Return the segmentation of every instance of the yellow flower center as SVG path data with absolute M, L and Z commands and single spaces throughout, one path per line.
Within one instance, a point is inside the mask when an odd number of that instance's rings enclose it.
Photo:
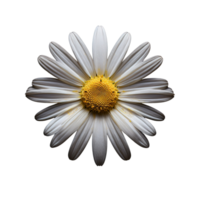
M 96 76 L 96 77 L 89 79 L 91 80 L 86 81 L 81 91 L 81 98 L 83 103 L 85 107 L 91 111 L 100 112 L 106 112 L 112 109 L 115 105 L 118 99 L 118 90 L 114 82 L 109 79 L 110 78 L 106 78 L 103 76 Z

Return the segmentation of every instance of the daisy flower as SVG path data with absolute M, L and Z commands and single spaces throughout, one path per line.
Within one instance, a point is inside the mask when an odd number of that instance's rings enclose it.
M 144 78 L 154 71 L 162 64 L 163 60 L 161 56 L 155 56 L 145 60 L 150 50 L 150 44 L 146 42 L 137 47 L 128 57 L 124 58 L 131 42 L 131 36 L 128 32 L 123 33 L 116 43 L 108 56 L 108 48 L 106 32 L 102 26 L 98 26 L 95 30 L 93 38 L 92 51 L 93 58 L 84 43 L 77 33 L 73 32 L 69 34 L 69 41 L 76 60 L 63 48 L 55 42 L 51 42 L 49 46 L 51 53 L 55 60 L 46 56 L 39 56 L 38 61 L 43 68 L 56 78 L 38 78 L 33 80 L 32 87 L 29 87 L 26 93 L 27 98 L 37 102 L 50 103 L 54 103 L 54 105 L 47 107 L 35 115 L 36 120 L 41 121 L 54 118 L 45 128 L 44 133 L 47 137 L 53 135 L 50 146 L 55 148 L 63 143 L 75 132 L 75 135 L 69 151 L 69 157 L 72 161 L 78 158 L 86 146 L 92 135 L 92 148 L 94 160 L 97 165 L 103 165 L 106 157 L 107 149 L 107 136 L 118 154 L 123 160 L 128 160 L 131 156 L 130 150 L 126 141 L 124 133 L 136 143 L 142 147 L 149 148 L 149 143 L 145 135 L 152 136 L 156 134 L 156 130 L 146 118 L 153 120 L 160 121 L 164 120 L 164 115 L 156 109 L 144 104 L 145 103 L 155 103 L 168 101 L 174 97 L 173 91 L 169 88 L 167 80 L 156 78 Z

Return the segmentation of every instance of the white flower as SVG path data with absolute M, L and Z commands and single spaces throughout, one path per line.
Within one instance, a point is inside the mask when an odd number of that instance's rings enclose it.
M 131 42 L 131 37 L 129 33 L 124 33 L 118 40 L 107 59 L 107 39 L 104 27 L 98 26 L 94 33 L 92 50 L 93 58 L 91 56 L 87 48 L 79 36 L 75 32 L 69 34 L 69 41 L 72 49 L 77 60 L 76 60 L 65 50 L 60 46 L 54 42 L 50 42 L 50 50 L 55 60 L 45 56 L 39 56 L 38 61 L 41 66 L 56 78 L 38 78 L 32 81 L 32 86 L 26 91 L 26 96 L 33 101 L 55 104 L 42 110 L 36 114 L 36 120 L 40 121 L 55 118 L 45 127 L 44 134 L 48 136 L 54 135 L 50 145 L 53 147 L 57 147 L 67 140 L 73 133 L 76 133 L 69 151 L 69 158 L 73 160 L 78 158 L 84 149 L 92 134 L 92 147 L 94 159 L 97 165 L 103 165 L 106 157 L 107 147 L 107 135 L 116 151 L 122 159 L 126 160 L 130 159 L 131 154 L 123 133 L 124 133 L 139 145 L 146 148 L 149 147 L 149 143 L 144 134 L 151 136 L 155 135 L 156 131 L 146 118 L 158 121 L 164 120 L 164 115 L 157 110 L 142 103 L 152 103 L 168 101 L 174 97 L 174 92 L 168 87 L 168 83 L 165 79 L 151 78 L 143 79 L 157 69 L 162 63 L 162 57 L 157 56 L 144 60 L 150 51 L 150 45 L 147 41 L 138 47 L 125 59 L 124 58 Z

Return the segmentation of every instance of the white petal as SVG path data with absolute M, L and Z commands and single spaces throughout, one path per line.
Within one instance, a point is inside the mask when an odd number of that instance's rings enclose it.
M 157 78 L 146 78 L 148 79 L 144 79 L 132 85 L 119 87 L 119 92 L 127 92 L 135 90 L 148 89 L 166 89 L 168 86 L 168 82 L 166 80 Z
M 63 113 L 62 113 L 52 120 L 48 124 L 45 128 L 44 133 L 47 137 L 48 136 L 61 132 L 62 129 L 65 123 L 68 121 L 74 116 L 78 113 L 83 109 L 83 105 L 81 104 L 79 105 L 73 109 L 71 109 Z
M 26 93 L 26 97 L 33 101 L 47 103 L 60 103 L 69 102 L 78 101 L 80 98 L 80 94 L 76 91 L 59 90 L 57 89 L 40 89 L 30 88 L 32 89 L 28 89 Z
M 96 114 L 95 119 L 93 131 L 92 143 L 93 155 L 95 163 L 99 166 L 99 165 L 103 165 L 106 157 L 107 147 L 107 140 L 105 123 L 107 123 L 104 120 L 104 115 Z
M 158 56 L 156 56 L 151 58 L 150 58 L 144 61 L 145 62 L 140 62 L 136 64 L 131 67 L 125 72 L 115 80 L 117 86 L 124 86 L 133 84 L 141 80 L 150 74 L 154 71 L 161 65 L 163 60 L 162 57 Z
M 81 104 L 81 101 L 76 101 L 78 102 L 64 103 L 55 104 L 44 109 L 37 113 L 35 117 L 36 120 L 41 121 L 50 119 L 62 114 L 63 113 L 68 111 L 76 107 Z
M 166 90 L 154 89 L 146 89 L 142 90 L 132 90 L 134 91 L 120 93 L 119 100 L 127 102 L 138 103 L 156 103 L 163 102 L 171 100 L 174 96 L 174 94 L 172 90 L 164 89 Z
M 78 87 L 70 85 L 60 81 L 60 80 L 53 78 L 37 78 L 33 80 L 32 84 L 34 88 L 43 89 L 55 89 L 71 91 L 75 91 L 79 92 L 81 89 L 81 87 Z
M 73 32 L 74 33 L 70 33 L 69 37 L 69 41 L 73 52 L 77 60 L 86 74 L 93 77 L 96 76 L 95 70 L 93 65 L 93 61 L 91 56 L 86 46 L 83 42 L 81 38 L 79 37 L 77 33 Z
M 92 47 L 93 52 L 93 56 L 94 64 L 97 76 L 98 75 L 104 75 L 106 67 L 107 59 L 107 50 L 108 52 L 107 38 L 105 30 L 102 26 L 98 26 L 95 30 L 93 38 L 93 49 Z
M 107 65 L 107 69 L 105 74 L 107 77 L 111 77 L 115 72 L 118 68 L 122 61 L 125 56 L 130 44 L 131 40 L 131 35 L 128 33 L 124 33 L 118 40 L 112 50 L 108 58 Z
M 155 108 L 155 107 L 143 104 L 130 103 L 118 101 L 118 104 L 129 110 L 130 110 L 137 114 L 153 121 L 158 122 L 165 121 L 167 119 L 167 115 L 162 111 L 157 108 Z
M 73 115 L 67 120 L 62 124 L 62 127 L 59 132 L 56 133 L 52 139 L 50 146 L 52 147 L 56 147 L 60 145 L 64 142 L 75 132 L 79 129 L 79 128 L 84 122 L 87 118 L 89 113 L 89 111 L 85 109 L 80 110 L 80 111 Z
M 132 111 L 137 114 L 153 121 L 158 122 L 165 121 L 167 119 L 167 115 L 162 111 L 155 107 L 143 104 L 131 103 L 124 102 L 118 101 L 118 104 L 131 111 Z
M 84 79 L 81 77 L 79 75 L 66 65 L 60 62 L 58 62 L 46 56 L 39 56 L 38 59 L 39 64 L 47 71 L 54 76 L 59 79 L 59 80 L 71 85 L 80 86 L 82 86 L 84 82 Z
M 131 156 L 130 150 L 123 134 L 119 128 L 115 123 L 110 116 L 111 115 L 106 115 L 107 131 L 108 136 L 113 146 L 120 157 L 125 160 L 129 160 Z
M 49 48 L 51 53 L 57 61 L 59 61 L 63 63 L 69 67 L 74 71 L 80 76 L 84 78 L 85 80 L 89 78 L 82 69 L 78 63 L 66 50 L 56 43 L 55 42 L 51 42 L 49 45 Z
M 69 118 L 67 114 L 68 113 L 63 113 L 65 114 L 62 114 L 58 116 L 52 120 L 51 119 L 50 123 L 48 123 L 44 130 L 44 135 L 49 136 L 53 135 L 60 132 L 62 130 L 62 126 L 65 120 L 67 120 Z
M 112 77 L 112 79 L 114 82 L 117 78 L 131 67 L 137 63 L 143 61 L 146 57 L 148 54 L 150 50 L 150 44 L 147 42 L 146 42 L 142 44 L 133 51 L 121 64 L 116 72 Z
M 114 107 L 131 122 L 136 128 L 145 134 L 152 136 L 156 134 L 156 130 L 155 129 L 151 124 L 150 122 L 149 122 L 143 117 L 123 107 L 118 104 Z
M 93 114 L 91 113 L 90 112 L 89 116 L 81 126 L 76 133 L 70 148 L 69 153 L 68 155 L 71 160 L 74 160 L 78 158 L 86 146 L 89 140 L 93 130 L 94 118 Z
M 114 109 L 110 111 L 110 113 L 112 118 L 118 126 L 120 129 L 122 131 L 128 136 L 135 142 L 139 145 L 143 147 L 147 148 L 149 147 L 149 143 L 146 137 L 137 129 L 136 129 L 130 121 L 118 111 L 115 109 Z

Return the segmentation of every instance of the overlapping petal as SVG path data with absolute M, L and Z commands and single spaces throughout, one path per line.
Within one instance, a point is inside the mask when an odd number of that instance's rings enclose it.
M 140 115 L 141 115 L 146 118 L 157 121 L 161 121 L 165 119 L 165 118 L 164 114 L 159 111 L 158 110 L 154 108 L 144 104 L 134 103 L 123 102 L 119 101 L 118 104 L 129 110 L 130 110 Z
M 136 64 L 131 67 L 115 80 L 116 84 L 120 87 L 130 85 L 138 82 L 150 74 L 154 71 L 161 65 L 163 61 L 162 57 L 158 56 L 156 56 L 151 58 L 150 58 L 142 62 L 140 62 Z
M 107 38 L 106 33 L 103 27 L 102 26 L 98 26 L 95 30 L 93 38 L 93 44 L 92 49 L 93 55 L 94 65 L 96 72 L 97 75 L 104 75 L 106 67 L 107 61 L 107 50 L 108 52 Z
M 124 91 L 128 92 L 137 90 L 141 90 L 146 89 L 144 90 L 151 89 L 167 89 L 168 85 L 168 82 L 166 80 L 158 78 L 147 78 L 145 79 L 144 79 L 134 84 L 128 86 L 118 87 L 119 91 L 123 93 Z
M 95 77 L 94 76 L 96 75 L 95 70 L 93 65 L 93 61 L 91 56 L 86 46 L 82 40 L 78 35 L 77 33 L 73 32 L 69 34 L 69 41 L 73 52 L 77 60 L 81 66 L 83 70 L 89 76 Z
M 81 101 L 77 101 L 75 102 L 65 103 L 61 103 L 55 104 L 44 109 L 37 113 L 35 117 L 36 120 L 41 121 L 50 119 L 67 112 L 68 111 L 80 105 L 81 103 Z
M 81 77 L 74 71 L 71 68 L 64 64 L 60 62 L 58 62 L 46 56 L 39 56 L 38 59 L 39 64 L 47 71 L 51 74 L 57 78 L 61 81 L 71 85 L 80 86 L 84 83 L 84 79 Z
M 114 109 L 110 111 L 110 113 L 112 118 L 118 126 L 120 129 L 122 131 L 128 136 L 136 143 L 141 146 L 147 148 L 149 147 L 149 143 L 146 137 L 137 129 L 134 126 L 128 118 L 127 118 L 118 111 L 115 109 Z
M 79 92 L 81 89 L 81 87 L 70 85 L 60 81 L 60 80 L 53 78 L 37 78 L 32 81 L 32 83 L 33 87 L 39 89 L 54 89 L 63 90 Z
M 171 100 L 174 96 L 174 94 L 172 90 L 170 89 L 161 90 L 159 89 L 144 89 L 142 90 L 133 90 L 128 92 L 124 92 L 120 93 L 119 100 L 127 102 L 138 103 L 158 103 L 167 101 Z
M 121 64 L 114 75 L 112 76 L 112 80 L 114 81 L 131 67 L 137 63 L 141 62 L 145 59 L 148 54 L 150 50 L 150 44 L 147 42 L 146 42 L 142 44 L 133 51 Z
M 107 63 L 107 67 L 106 74 L 105 72 L 106 77 L 110 77 L 116 72 L 122 61 L 125 56 L 130 44 L 131 40 L 131 35 L 127 32 L 121 35 L 121 36 L 116 43 L 111 51 L 111 53 L 109 55 Z
M 129 160 L 131 156 L 130 150 L 123 134 L 119 128 L 115 123 L 110 116 L 111 115 L 106 115 L 105 120 L 106 120 L 107 128 L 107 133 L 110 140 L 113 146 L 120 157 L 125 160 Z
M 55 135 L 53 134 L 57 134 L 62 131 L 63 126 L 66 122 L 70 120 L 70 118 L 71 118 L 78 114 L 83 109 L 83 105 L 81 104 L 77 106 L 73 109 L 67 111 L 63 113 L 62 113 L 55 118 L 49 122 L 45 128 L 44 133 L 46 136 Z
M 45 103 L 58 103 L 71 102 L 80 100 L 80 94 L 76 91 L 71 91 L 55 89 L 41 89 L 29 88 L 26 93 L 26 97 L 33 101 Z
M 70 148 L 69 153 L 68 155 L 71 160 L 74 160 L 78 158 L 86 146 L 91 136 L 93 131 L 94 117 L 92 113 L 90 113 L 89 116 L 81 126 L 76 133 Z
M 68 139 L 73 133 L 77 131 L 82 124 L 86 121 L 89 113 L 89 111 L 85 109 L 81 109 L 81 110 L 72 116 L 62 124 L 62 126 L 59 131 L 59 132 L 56 133 L 52 139 L 50 146 L 52 147 L 56 147 L 60 145 Z
M 156 134 L 156 130 L 155 129 L 148 120 L 147 120 L 143 117 L 119 105 L 117 105 L 116 108 L 119 112 L 127 118 L 134 126 L 135 127 L 139 130 L 145 134 L 152 136 Z
M 83 71 L 81 67 L 75 59 L 62 47 L 58 44 L 54 42 L 52 42 L 49 44 L 49 48 L 51 53 L 57 61 L 61 62 L 68 66 L 69 67 L 74 71 L 80 76 L 84 78 L 85 80 L 89 78 L 85 72 L 86 71 Z

